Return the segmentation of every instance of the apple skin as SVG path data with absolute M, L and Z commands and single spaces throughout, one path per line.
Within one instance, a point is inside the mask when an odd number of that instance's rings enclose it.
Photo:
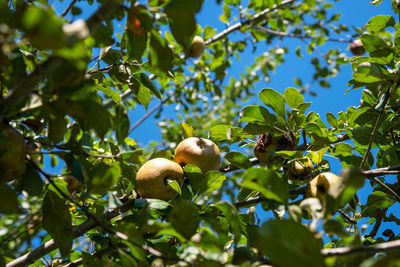
M 220 168 L 221 158 L 220 152 L 216 144 L 210 140 L 202 138 L 194 137 L 190 137 L 180 142 L 176 148 L 174 156 L 175 156 L 175 162 L 182 166 L 189 164 L 193 164 L 197 166 L 201 169 L 203 173 L 213 170 L 217 170 Z
M 280 161 L 282 158 L 271 155 L 272 151 L 290 150 L 294 150 L 294 145 L 292 136 L 288 134 L 277 136 L 273 136 L 270 132 L 260 136 L 254 148 L 254 153 L 256 157 L 260 162 L 265 163 L 270 163 L 272 159 Z
M 361 41 L 362 40 L 356 39 L 350 45 L 350 51 L 351 51 L 353 55 L 359 56 L 363 55 L 366 51 Z
M 205 49 L 205 43 L 202 37 L 198 36 L 195 36 L 188 50 L 188 56 L 193 58 L 197 58 L 201 56 L 203 53 Z
M 136 179 L 138 183 L 137 193 L 143 198 L 147 198 L 164 200 L 168 200 L 176 195 L 176 191 L 167 184 L 167 179 L 176 180 L 180 184 L 184 177 L 184 173 L 182 167 L 178 164 L 170 160 L 163 158 L 155 158 L 146 162 L 139 170 L 136 175 Z
M 310 159 L 306 157 L 303 158 L 299 160 L 292 161 L 289 166 L 288 179 L 294 181 L 299 184 L 303 184 L 307 182 L 307 178 L 311 175 L 314 169 L 314 166 Z
M 17 131 L 8 125 L 0 124 L 0 181 L 7 182 L 16 179 L 22 175 L 25 171 L 26 167 L 25 162 L 26 146 L 24 141 L 24 137 Z
M 340 180 L 340 178 L 334 174 L 329 172 L 323 172 L 318 175 L 311 180 L 308 184 L 306 190 L 306 197 L 315 197 L 322 201 L 324 200 L 328 191 L 331 186 Z

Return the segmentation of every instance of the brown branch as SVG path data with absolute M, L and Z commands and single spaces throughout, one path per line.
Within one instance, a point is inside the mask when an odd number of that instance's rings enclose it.
M 253 27 L 257 29 L 263 31 L 269 34 L 278 36 L 283 37 L 287 37 L 303 39 L 312 39 L 314 40 L 318 38 L 314 36 L 307 36 L 298 34 L 288 33 L 276 31 L 260 26 L 255 26 Z M 346 43 L 350 43 L 353 41 L 350 39 L 342 39 L 330 38 L 326 37 L 326 41 L 335 42 Z
M 369 153 L 371 149 L 374 138 L 375 135 L 379 127 L 383 114 L 384 114 L 386 105 L 390 97 L 390 92 L 392 85 L 388 88 L 388 89 L 384 97 L 384 99 L 381 111 L 379 114 L 375 124 L 372 132 L 371 133 L 367 149 L 360 164 L 360 169 L 363 169 L 365 163 Z M 393 86 L 395 86 L 398 84 L 396 83 L 395 82 Z
M 333 257 L 331 256 L 339 257 L 348 255 L 352 255 L 366 253 L 377 253 L 382 251 L 386 252 L 391 251 L 400 250 L 400 240 L 396 240 L 394 241 L 390 241 L 376 244 L 369 246 L 364 246 L 366 245 L 354 247 L 342 247 L 326 249 L 322 249 L 321 252 L 325 257 Z
M 394 165 L 396 166 L 392 166 L 381 168 L 375 169 L 364 171 L 366 170 L 362 170 L 361 173 L 368 178 L 369 177 L 375 177 L 385 175 L 400 174 L 400 165 Z
M 62 17 L 66 16 L 69 11 L 70 11 L 73 6 L 77 1 L 78 0 L 72 0 L 71 2 L 62 13 L 61 16 Z
M 367 178 L 377 183 L 383 187 L 387 190 L 388 190 L 391 195 L 395 197 L 398 202 L 400 202 L 400 198 L 394 190 L 384 183 L 378 179 L 374 177 L 375 178 Z
M 378 215 L 376 219 L 376 221 L 373 228 L 369 234 L 367 235 L 374 238 L 376 235 L 380 227 L 384 217 L 386 216 L 386 211 L 387 213 L 388 208 L 384 208 L 386 209 L 382 209 L 380 213 Z
M 358 222 L 353 218 L 352 218 L 344 212 L 342 210 L 338 210 L 338 211 L 348 223 L 352 224 L 356 224 Z
M 280 4 L 273 6 L 275 7 L 265 9 L 262 11 L 252 16 L 250 19 L 239 22 L 229 27 L 206 41 L 205 44 L 208 45 L 217 41 L 221 39 L 227 35 L 237 30 L 246 25 L 248 25 L 258 20 L 263 17 L 264 17 L 269 13 L 275 10 L 292 3 L 296 1 L 297 0 L 285 0 L 280 3 Z

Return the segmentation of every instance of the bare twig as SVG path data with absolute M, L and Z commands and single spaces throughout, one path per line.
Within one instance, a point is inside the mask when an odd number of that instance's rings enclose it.
M 375 222 L 374 226 L 370 233 L 367 235 L 374 238 L 376 235 L 380 227 L 384 217 L 386 216 L 386 213 L 388 209 L 389 208 L 385 208 L 381 210 L 381 211 L 378 215 Z
M 221 39 L 227 35 L 237 30 L 246 25 L 248 25 L 264 17 L 269 13 L 275 10 L 292 3 L 296 1 L 297 0 L 284 0 L 280 4 L 273 6 L 275 7 L 265 9 L 251 17 L 250 19 L 239 22 L 229 27 L 206 41 L 205 44 L 208 45 L 217 41 Z
M 61 16 L 62 17 L 66 16 L 69 11 L 70 11 L 73 6 L 77 1 L 78 0 L 72 0 L 71 2 L 62 13 Z
M 367 178 L 377 183 L 383 187 L 388 191 L 389 191 L 390 194 L 395 197 L 398 202 L 400 202 L 400 198 L 396 192 L 391 188 L 387 185 L 378 179 L 374 177 L 372 178 Z
M 342 210 L 338 210 L 338 211 L 348 223 L 352 224 L 356 224 L 358 222 L 353 218 L 352 218 L 344 212 Z
M 256 29 L 261 30 L 269 34 L 278 36 L 283 37 L 289 37 L 303 39 L 317 39 L 317 37 L 315 36 L 308 36 L 297 34 L 281 32 L 276 31 L 260 26 L 254 26 Z M 340 39 L 330 38 L 326 37 L 326 41 L 334 42 L 347 43 L 351 43 L 352 40 L 350 39 Z
M 360 169 L 363 169 L 365 163 L 367 159 L 369 153 L 371 149 L 374 138 L 375 135 L 379 127 L 383 114 L 384 114 L 386 105 L 390 97 L 390 92 L 392 85 L 388 88 L 388 89 L 384 97 L 384 99 L 381 111 L 379 114 L 375 124 L 372 132 L 371 133 L 367 149 L 360 164 Z M 397 85 L 397 83 L 394 83 L 394 85 Z

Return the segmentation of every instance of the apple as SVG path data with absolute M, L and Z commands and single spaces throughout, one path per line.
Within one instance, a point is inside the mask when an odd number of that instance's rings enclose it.
M 202 138 L 196 137 L 190 137 L 180 142 L 176 148 L 175 153 L 175 162 L 182 166 L 189 164 L 193 164 L 197 166 L 201 169 L 203 173 L 213 170 L 218 170 L 220 167 L 221 159 L 220 152 L 216 144 L 210 140 Z
M 293 138 L 288 134 L 281 135 L 277 136 L 273 136 L 270 132 L 260 136 L 254 148 L 254 153 L 256 157 L 260 162 L 265 163 L 270 162 L 273 157 L 273 151 L 289 150 L 293 150 L 294 148 Z M 279 159 L 277 156 L 275 159 Z
M 17 131 L 8 125 L 0 124 L 0 180 L 5 182 L 10 181 L 16 179 L 22 175 L 25 171 L 25 162 L 26 146 L 24 141 L 24 137 Z
M 137 193 L 144 198 L 148 198 L 164 200 L 168 200 L 172 198 L 176 193 L 176 192 L 173 188 L 169 186 L 167 180 L 176 180 L 180 184 L 184 177 L 184 173 L 182 167 L 178 164 L 170 160 L 163 158 L 155 158 L 146 162 L 138 171 L 136 175 L 136 179 L 138 183 Z
M 354 56 L 355 55 L 360 56 L 364 54 L 366 51 L 360 39 L 355 39 L 350 45 L 350 50 Z
M 203 53 L 205 49 L 205 43 L 202 37 L 198 36 L 195 36 L 192 42 L 189 47 L 188 52 L 189 57 L 196 58 L 200 57 Z
M 324 200 L 328 191 L 331 186 L 340 180 L 340 178 L 334 174 L 329 172 L 323 172 L 318 175 L 311 180 L 308 184 L 306 190 L 306 197 L 315 197 L 319 199 L 320 199 L 320 201 Z
M 307 180 L 307 179 L 312 173 L 314 169 L 314 165 L 308 157 L 304 157 L 301 159 L 292 161 L 289 166 L 288 179 L 296 182 L 300 184 L 304 184 Z

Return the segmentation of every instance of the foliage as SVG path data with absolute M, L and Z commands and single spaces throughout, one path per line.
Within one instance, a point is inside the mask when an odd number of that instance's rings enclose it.
M 399 218 L 390 211 L 400 200 L 400 154 L 399 23 L 390 15 L 375 16 L 361 29 L 339 24 L 340 15 L 327 12 L 337 1 L 313 0 L 298 1 L 216 0 L 223 11 L 219 18 L 228 28 L 220 33 L 211 26 L 197 25 L 196 16 L 204 3 L 199 0 L 166 0 L 130 1 L 104 0 L 72 1 L 61 15 L 46 1 L 0 1 L 0 150 L 6 157 L 0 156 L 0 265 L 15 266 L 71 266 L 78 263 L 87 266 L 156 266 L 160 265 L 207 266 L 259 266 L 265 264 L 281 266 L 370 266 L 398 264 L 399 257 L 389 251 L 400 247 L 391 228 L 377 234 L 382 223 L 400 224 Z M 170 201 L 140 198 L 135 192 L 137 171 L 147 160 L 158 157 L 172 159 L 175 145 L 183 139 L 194 135 L 213 140 L 224 154 L 221 170 L 204 173 L 195 165 L 185 165 L 185 183 L 167 182 L 178 194 Z M 309 85 L 316 82 L 322 87 L 330 87 L 329 79 L 335 76 L 344 64 L 351 64 L 353 75 L 347 85 L 353 90 L 363 90 L 360 105 L 337 114 L 327 113 L 324 118 L 309 109 L 311 103 L 304 102 L 304 94 L 318 95 Z M 300 59 L 304 50 L 312 55 L 312 82 L 294 76 L 297 88 L 289 87 L 281 93 L 274 89 L 255 87 L 262 78 L 268 82 L 272 71 L 284 62 L 289 49 L 279 45 L 286 36 L 308 40 L 295 51 Z M 311 177 L 331 170 L 328 156 L 339 159 L 343 168 L 340 181 L 330 186 L 323 198 L 305 198 L 305 187 L 288 178 L 288 165 L 307 156 L 315 166 Z M 138 125 L 133 125 L 127 113 L 140 105 L 148 109 L 150 101 L 160 101 L 158 108 L 149 111 L 149 115 L 156 113 L 163 140 L 159 144 L 143 147 L 133 139 L 131 133 Z M 251 151 L 259 135 L 267 133 L 276 136 L 289 133 L 295 143 L 295 150 L 270 149 L 270 162 L 260 164 Z M 315 51 L 327 42 L 344 42 L 331 37 L 345 34 L 360 38 L 369 56 L 355 56 L 349 59 L 338 49 L 331 49 L 321 55 Z M 196 35 L 204 37 L 207 49 L 199 59 L 190 59 L 187 54 L 191 41 Z M 253 48 L 254 62 L 234 77 L 229 78 L 229 70 Z M 177 121 L 162 116 L 162 105 L 176 104 Z M 366 180 L 370 183 L 367 202 L 363 203 L 357 197 Z M 74 188 L 60 177 L 74 176 L 80 184 Z M 360 227 L 366 222 L 375 226 L 368 234 Z M 268 43 L 268 50 L 259 55 L 257 47 Z M 393 13 L 400 14 L 400 6 L 393 0 Z M 45 251 L 35 247 L 46 242 Z M 398 175 L 393 185 L 389 175 Z M 267 220 L 261 221 L 259 216 L 266 213 Z M 121 32 L 117 25 L 126 25 Z M 88 10 L 94 11 L 86 20 Z M 249 102 L 257 97 L 257 104 Z M 372 1 L 375 6 L 382 1 Z

